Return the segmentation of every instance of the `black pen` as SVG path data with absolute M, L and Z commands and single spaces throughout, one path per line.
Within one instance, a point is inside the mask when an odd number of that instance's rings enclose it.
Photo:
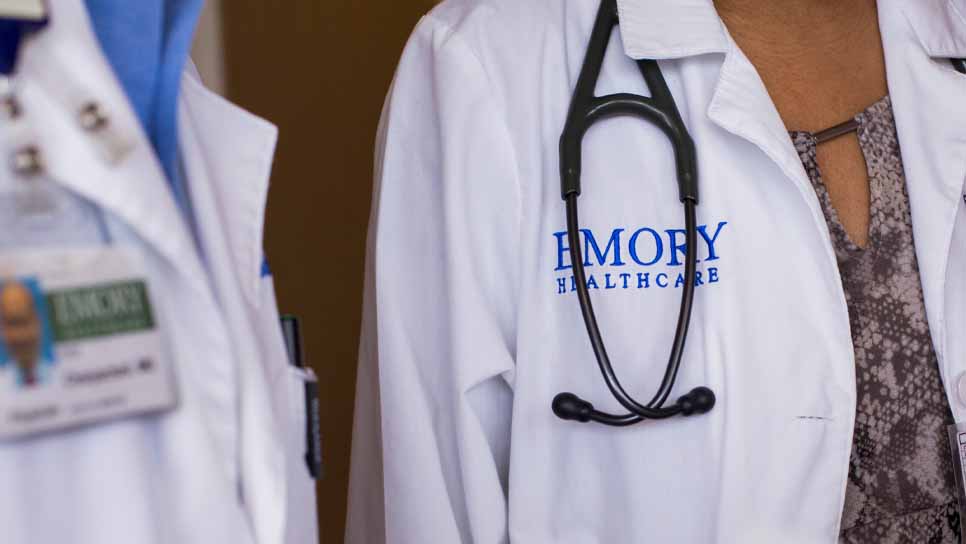
M 304 456 L 310 476 L 314 479 L 319 479 L 322 473 L 321 423 L 320 416 L 318 380 L 312 370 L 305 365 L 300 323 L 297 317 L 290 315 L 281 316 L 281 325 L 290 364 L 304 371 L 304 381 L 306 424 L 306 452 Z

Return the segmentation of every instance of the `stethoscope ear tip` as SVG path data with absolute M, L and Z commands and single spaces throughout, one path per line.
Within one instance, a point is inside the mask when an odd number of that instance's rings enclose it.
M 584 422 L 590 421 L 592 413 L 594 409 L 592 404 L 581 399 L 573 393 L 565 392 L 556 395 L 552 402 L 552 409 L 555 415 L 564 420 Z
M 716 402 L 716 398 L 714 392 L 708 387 L 701 386 L 693 389 L 687 394 L 678 399 L 678 404 L 682 415 L 687 416 L 705 414 L 712 410 Z

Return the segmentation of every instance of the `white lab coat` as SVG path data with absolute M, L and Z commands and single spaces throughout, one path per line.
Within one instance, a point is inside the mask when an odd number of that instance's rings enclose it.
M 289 368 L 279 326 L 271 276 L 262 273 L 262 225 L 276 135 L 276 127 L 233 106 L 205 89 L 190 68 L 183 78 L 180 108 L 181 159 L 197 225 L 197 245 L 171 194 L 159 164 L 118 82 L 100 51 L 81 0 L 51 0 L 51 25 L 24 43 L 17 74 L 17 92 L 24 118 L 0 125 L 3 157 L 24 145 L 37 145 L 43 155 L 44 176 L 26 181 L 5 168 L 0 171 L 0 249 L 7 252 L 36 247 L 122 245 L 139 249 L 146 262 L 156 316 L 164 334 L 164 352 L 176 371 L 179 405 L 171 413 L 138 417 L 0 445 L 0 525 L 5 543 L 24 544 L 67 542 L 74 544 L 275 544 L 314 541 L 315 534 L 291 534 L 315 506 L 286 503 L 294 485 L 304 485 L 308 472 L 295 462 L 304 452 L 291 447 L 289 391 L 299 375 Z M 47 193 L 48 214 L 22 214 L 18 203 L 28 184 Z M 98 103 L 110 122 L 105 130 L 82 130 L 78 113 L 88 102 Z
M 550 410 L 557 392 L 574 391 L 601 409 L 623 413 L 600 378 L 572 288 L 559 181 L 557 146 L 598 6 L 598 0 L 449 0 L 421 20 L 405 50 L 383 116 L 371 226 L 347 536 L 350 544 L 399 543 L 832 543 L 839 533 L 855 414 L 855 366 L 846 304 L 825 218 L 785 127 L 754 68 L 729 36 L 709 0 L 619 0 L 620 21 L 596 92 L 647 92 L 633 58 L 658 58 L 697 148 L 700 183 L 698 270 L 703 275 L 675 396 L 703 384 L 717 392 L 718 404 L 710 414 L 619 428 L 559 421 Z M 954 71 L 946 58 L 966 56 L 966 7 L 960 0 L 878 0 L 888 79 L 908 182 L 915 238 L 928 317 L 950 406 L 957 421 L 966 420 L 966 214 L 962 198 L 966 172 L 966 77 Z M 584 246 L 596 286 L 591 291 L 609 352 L 624 386 L 646 402 L 664 371 L 680 298 L 675 278 L 683 271 L 682 218 L 670 145 L 656 127 L 636 119 L 613 119 L 592 128 L 585 139 L 581 222 L 597 244 Z

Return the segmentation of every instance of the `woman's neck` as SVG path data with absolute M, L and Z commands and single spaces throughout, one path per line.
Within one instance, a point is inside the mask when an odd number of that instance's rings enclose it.
M 776 54 L 783 52 L 795 52 L 805 47 L 809 49 L 838 46 L 846 43 L 856 31 L 875 25 L 877 17 L 875 0 L 713 0 L 721 17 L 736 40 L 740 37 L 760 44 Z
M 885 71 L 875 0 L 715 0 L 715 5 L 730 34 L 755 67 L 789 128 L 808 130 L 818 130 L 845 120 L 887 93 Z

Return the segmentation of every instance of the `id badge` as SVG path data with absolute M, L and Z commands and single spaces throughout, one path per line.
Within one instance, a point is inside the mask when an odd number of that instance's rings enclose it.
M 163 355 L 161 334 L 152 302 L 153 296 L 140 254 L 132 249 L 104 248 L 91 249 L 35 250 L 0 253 L 0 441 L 36 434 L 170 410 L 177 404 L 173 369 Z
M 954 471 L 956 479 L 958 492 L 958 501 L 960 520 L 966 520 L 966 492 L 966 422 L 949 425 L 947 428 L 952 452 Z M 961 543 L 966 544 L 966 532 L 965 530 L 963 536 L 960 540 Z

